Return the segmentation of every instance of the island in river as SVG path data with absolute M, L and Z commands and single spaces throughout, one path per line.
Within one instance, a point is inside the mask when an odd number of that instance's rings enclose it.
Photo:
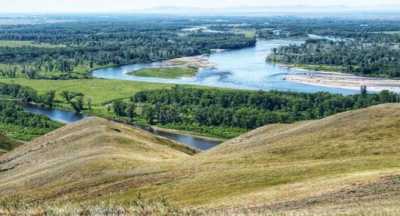
M 190 67 L 181 67 L 177 66 L 175 67 L 165 67 L 145 68 L 141 69 L 128 73 L 128 74 L 141 77 L 156 77 L 161 78 L 172 79 L 184 77 L 193 77 L 197 74 L 198 70 L 198 68 Z
M 137 64 L 99 69 L 92 72 L 93 77 L 105 79 L 128 80 L 155 83 L 200 85 L 204 86 L 219 87 L 235 89 L 264 90 L 273 90 L 314 93 L 315 92 L 322 92 L 337 93 L 346 95 L 359 93 L 360 85 L 366 85 L 370 91 L 391 90 L 391 91 L 400 92 L 400 85 L 398 81 L 375 78 L 367 78 L 344 74 L 335 74 L 334 76 L 312 70 L 306 70 L 293 67 L 288 67 L 265 61 L 265 56 L 271 54 L 273 48 L 293 44 L 303 43 L 303 40 L 286 39 L 288 40 L 258 40 L 255 47 L 246 48 L 238 50 L 227 50 L 223 52 L 215 52 L 208 56 L 185 57 L 164 62 L 159 62 L 148 64 Z M 141 77 L 134 75 L 129 75 L 128 72 L 137 71 L 145 68 L 164 67 L 171 67 L 178 65 L 193 66 L 200 68 L 194 77 L 184 77 L 168 79 L 157 77 Z
M 188 78 L 197 76 L 198 71 L 202 68 L 212 68 L 217 65 L 211 63 L 208 59 L 208 56 L 204 55 L 197 56 L 183 57 L 164 61 L 158 65 L 147 67 L 137 69 L 137 68 L 132 71 L 126 74 L 139 77 L 150 77 L 168 79 Z

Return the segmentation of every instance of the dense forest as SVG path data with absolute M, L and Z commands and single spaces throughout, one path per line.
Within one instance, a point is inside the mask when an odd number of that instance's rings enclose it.
M 289 45 L 274 49 L 271 55 L 267 57 L 267 60 L 286 64 L 297 65 L 329 66 L 329 68 L 337 71 L 366 76 L 396 78 L 400 78 L 400 35 L 394 34 L 372 33 L 374 34 L 348 34 L 354 38 L 337 39 L 308 39 L 305 43 L 298 45 Z
M 96 20 L 89 22 L 71 22 L 52 24 L 0 26 L 0 75 L 7 77 L 23 76 L 31 79 L 40 78 L 65 79 L 89 77 L 87 73 L 93 68 L 111 65 L 120 65 L 138 63 L 145 63 L 186 56 L 190 56 L 210 53 L 212 49 L 236 49 L 255 45 L 255 38 L 242 34 L 226 32 L 217 33 L 203 32 L 185 32 L 181 30 L 188 25 L 177 21 L 172 22 L 150 19 L 139 22 L 135 19 L 123 20 L 100 21 Z
M 23 107 L 16 101 L 0 100 L 0 132 L 8 137 L 20 140 L 24 140 L 28 141 L 34 138 L 49 132 L 61 126 L 59 123 L 52 121 L 48 118 L 44 116 L 29 113 L 24 111 Z
M 325 93 L 316 93 L 312 94 L 304 93 L 279 92 L 275 91 L 265 92 L 262 91 L 256 92 L 191 88 L 178 86 L 170 90 L 161 90 L 143 91 L 138 93 L 128 102 L 119 101 L 113 103 L 113 111 L 119 116 L 128 116 L 131 118 L 143 118 L 150 124 L 166 125 L 176 128 L 193 128 L 199 131 L 207 130 L 206 127 L 213 127 L 226 128 L 227 130 L 237 128 L 247 130 L 256 128 L 267 124 L 280 123 L 290 123 L 303 120 L 318 119 L 341 112 L 370 106 L 383 103 L 400 102 L 400 95 L 386 91 L 376 94 L 367 94 L 366 89 L 363 89 L 362 93 L 358 95 L 344 96 Z M 220 130 L 212 134 L 220 136 L 229 135 Z
M 382 35 L 374 33 L 398 32 L 400 29 L 400 24 L 397 20 L 371 19 L 351 19 L 329 18 L 311 18 L 289 17 L 271 17 L 263 22 L 261 17 L 257 21 L 253 21 L 251 27 L 257 29 L 258 37 L 266 39 L 273 39 L 284 38 L 290 36 L 299 37 L 303 37 L 310 34 L 333 37 L 348 38 L 375 38 L 379 39 Z M 388 35 L 383 36 L 386 38 L 392 36 Z
M 393 48 L 393 44 L 398 44 L 399 38 L 397 34 L 376 34 L 384 32 L 398 31 L 400 27 L 398 22 L 387 20 L 310 19 L 293 17 L 231 17 L 227 18 L 215 17 L 201 17 L 194 19 L 180 17 L 112 16 L 106 18 L 99 16 L 73 16 L 69 17 L 55 17 L 58 23 L 42 23 L 31 25 L 0 25 L 0 77 L 25 77 L 31 79 L 59 79 L 90 78 L 88 72 L 96 68 L 115 65 L 152 62 L 184 56 L 190 56 L 209 53 L 214 49 L 236 49 L 255 45 L 256 38 L 267 39 L 278 39 L 292 37 L 305 37 L 310 34 L 359 39 L 352 43 L 348 42 L 343 50 L 336 56 L 341 56 L 345 52 L 349 53 L 345 56 L 355 57 L 361 52 L 367 52 L 363 65 L 356 65 L 351 61 L 351 69 L 356 73 L 362 73 L 374 75 L 382 71 L 370 72 L 380 65 L 391 61 L 376 55 L 370 56 L 380 49 Z M 341 45 L 324 43 L 321 48 L 327 48 L 335 52 Z M 393 77 L 391 69 L 385 69 L 385 75 Z M 326 57 L 318 54 L 317 59 Z M 196 28 L 204 30 L 186 30 Z M 291 55 L 282 51 L 282 55 Z M 397 58 L 390 53 L 390 58 Z M 309 52 L 312 48 L 303 51 Z M 338 61 L 329 59 L 326 61 Z
M 55 100 L 55 96 L 53 91 L 40 95 L 34 89 L 16 84 L 8 84 L 0 83 L 0 130 L 2 134 L 10 138 L 21 140 L 31 140 L 31 139 L 44 134 L 61 126 L 61 124 L 55 122 L 44 116 L 29 113 L 25 112 L 22 105 L 28 103 L 33 103 L 44 106 L 52 107 Z

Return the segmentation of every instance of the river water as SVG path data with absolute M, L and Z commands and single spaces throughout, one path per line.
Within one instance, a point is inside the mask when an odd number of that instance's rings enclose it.
M 47 116 L 48 117 L 52 120 L 66 124 L 68 124 L 76 122 L 81 120 L 85 118 L 86 116 L 72 112 L 59 110 L 57 109 L 53 109 L 31 105 L 25 105 L 24 107 L 25 111 L 36 114 L 43 115 Z
M 206 150 L 212 148 L 221 143 L 220 141 L 211 140 L 193 136 L 157 130 L 151 131 L 150 132 L 156 135 L 167 138 L 200 150 Z M 72 112 L 68 111 L 64 111 L 56 109 L 51 109 L 37 106 L 33 105 L 25 105 L 24 107 L 25 111 L 36 114 L 44 115 L 55 121 L 63 123 L 68 124 L 74 123 L 86 118 L 86 116 Z
M 129 75 L 127 73 L 144 68 L 163 66 L 163 64 L 159 62 L 148 64 L 136 64 L 118 67 L 112 67 L 93 71 L 92 75 L 97 78 L 123 80 L 128 80 L 149 82 L 158 83 L 183 84 L 188 84 L 239 89 L 262 90 L 275 90 L 301 92 L 319 92 L 321 91 L 333 93 L 338 93 L 346 95 L 351 94 L 358 93 L 358 91 L 345 89 L 324 87 L 302 84 L 291 82 L 284 79 L 285 75 L 295 73 L 304 73 L 304 70 L 295 69 L 284 67 L 274 64 L 265 61 L 267 55 L 271 53 L 272 49 L 280 46 L 292 44 L 298 44 L 304 42 L 301 40 L 259 40 L 255 47 L 236 50 L 231 50 L 215 53 L 208 56 L 208 60 L 217 67 L 213 68 L 202 68 L 195 77 L 189 78 L 167 79 L 148 77 L 141 77 Z

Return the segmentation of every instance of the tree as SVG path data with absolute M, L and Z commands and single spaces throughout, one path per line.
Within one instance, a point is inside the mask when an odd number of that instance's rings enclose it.
M 66 91 L 62 91 L 60 95 L 68 102 L 75 111 L 75 112 L 80 113 L 84 110 L 84 94 L 77 92 Z
M 71 100 L 72 100 L 71 95 L 69 91 L 62 91 L 60 94 L 62 98 L 63 96 L 64 100 L 66 100 L 69 104 Z
M 57 91 L 52 90 L 47 92 L 43 95 L 42 99 L 43 98 L 42 100 L 44 104 L 50 108 L 52 108 L 55 100 L 56 92 Z
M 37 70 L 29 66 L 25 66 L 23 70 L 23 74 L 24 72 L 25 74 L 26 75 L 28 79 L 34 79 L 36 78 Z
M 70 103 L 73 109 L 74 109 L 76 113 L 81 113 L 84 109 L 84 97 L 83 95 L 79 95 L 77 96 L 76 96 L 72 99 Z
M 126 116 L 125 109 L 126 111 L 126 105 L 123 101 L 117 100 L 118 101 L 113 101 L 112 105 L 113 111 L 117 116 Z
M 146 121 L 150 124 L 154 124 L 154 120 L 156 113 L 156 112 L 153 106 L 147 104 L 143 106 L 142 114 Z
M 133 102 L 131 102 L 127 104 L 126 111 L 125 111 L 127 116 L 129 117 L 130 121 L 133 121 L 135 116 L 136 116 L 135 109 L 136 111 L 136 104 Z

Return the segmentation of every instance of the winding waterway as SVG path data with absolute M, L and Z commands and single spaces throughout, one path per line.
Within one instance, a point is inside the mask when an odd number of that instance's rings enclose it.
M 222 142 L 220 141 L 193 136 L 185 134 L 174 133 L 166 131 L 156 130 L 149 130 L 149 132 L 159 136 L 167 138 L 200 150 L 207 150 L 216 146 Z M 68 111 L 66 111 L 55 109 L 51 109 L 37 106 L 33 105 L 25 105 L 24 107 L 25 111 L 36 114 L 44 115 L 55 121 L 61 122 L 62 123 L 69 124 L 77 122 L 86 118 L 87 116 Z
M 285 45 L 302 43 L 304 41 L 298 40 L 259 40 L 255 47 L 236 50 L 231 50 L 215 53 L 208 56 L 208 61 L 217 67 L 213 68 L 202 68 L 195 77 L 189 78 L 167 79 L 148 77 L 141 77 L 130 75 L 127 73 L 144 68 L 163 66 L 163 63 L 159 62 L 148 64 L 136 64 L 118 67 L 112 67 L 93 71 L 92 75 L 97 78 L 123 80 L 128 80 L 159 83 L 188 84 L 239 89 L 264 90 L 275 90 L 301 92 L 318 92 L 323 91 L 333 93 L 338 93 L 347 95 L 357 93 L 359 91 L 339 88 L 331 88 L 297 83 L 288 81 L 283 78 L 288 74 L 304 73 L 304 70 L 289 68 L 266 62 L 266 57 L 274 48 Z
M 159 83 L 182 84 L 201 85 L 206 86 L 238 89 L 261 90 L 275 90 L 301 92 L 318 92 L 323 91 L 332 93 L 349 94 L 359 93 L 358 91 L 338 88 L 333 88 L 301 84 L 288 81 L 283 78 L 288 74 L 304 73 L 304 70 L 289 68 L 266 62 L 265 58 L 274 48 L 285 45 L 302 43 L 304 41 L 298 40 L 259 40 L 255 47 L 248 48 L 237 50 L 229 50 L 212 54 L 207 57 L 209 62 L 216 66 L 213 68 L 201 68 L 195 77 L 190 78 L 168 79 L 132 76 L 127 73 L 145 68 L 163 66 L 164 62 L 159 62 L 148 64 L 136 64 L 124 66 L 99 69 L 92 72 L 93 77 L 106 79 L 125 80 Z M 155 130 L 151 133 L 168 138 L 201 150 L 207 150 L 219 144 L 221 142 L 196 137 L 188 135 Z M 86 116 L 81 115 L 71 112 L 54 109 L 49 109 L 33 106 L 26 106 L 26 111 L 47 116 L 53 120 L 69 124 L 84 119 Z

